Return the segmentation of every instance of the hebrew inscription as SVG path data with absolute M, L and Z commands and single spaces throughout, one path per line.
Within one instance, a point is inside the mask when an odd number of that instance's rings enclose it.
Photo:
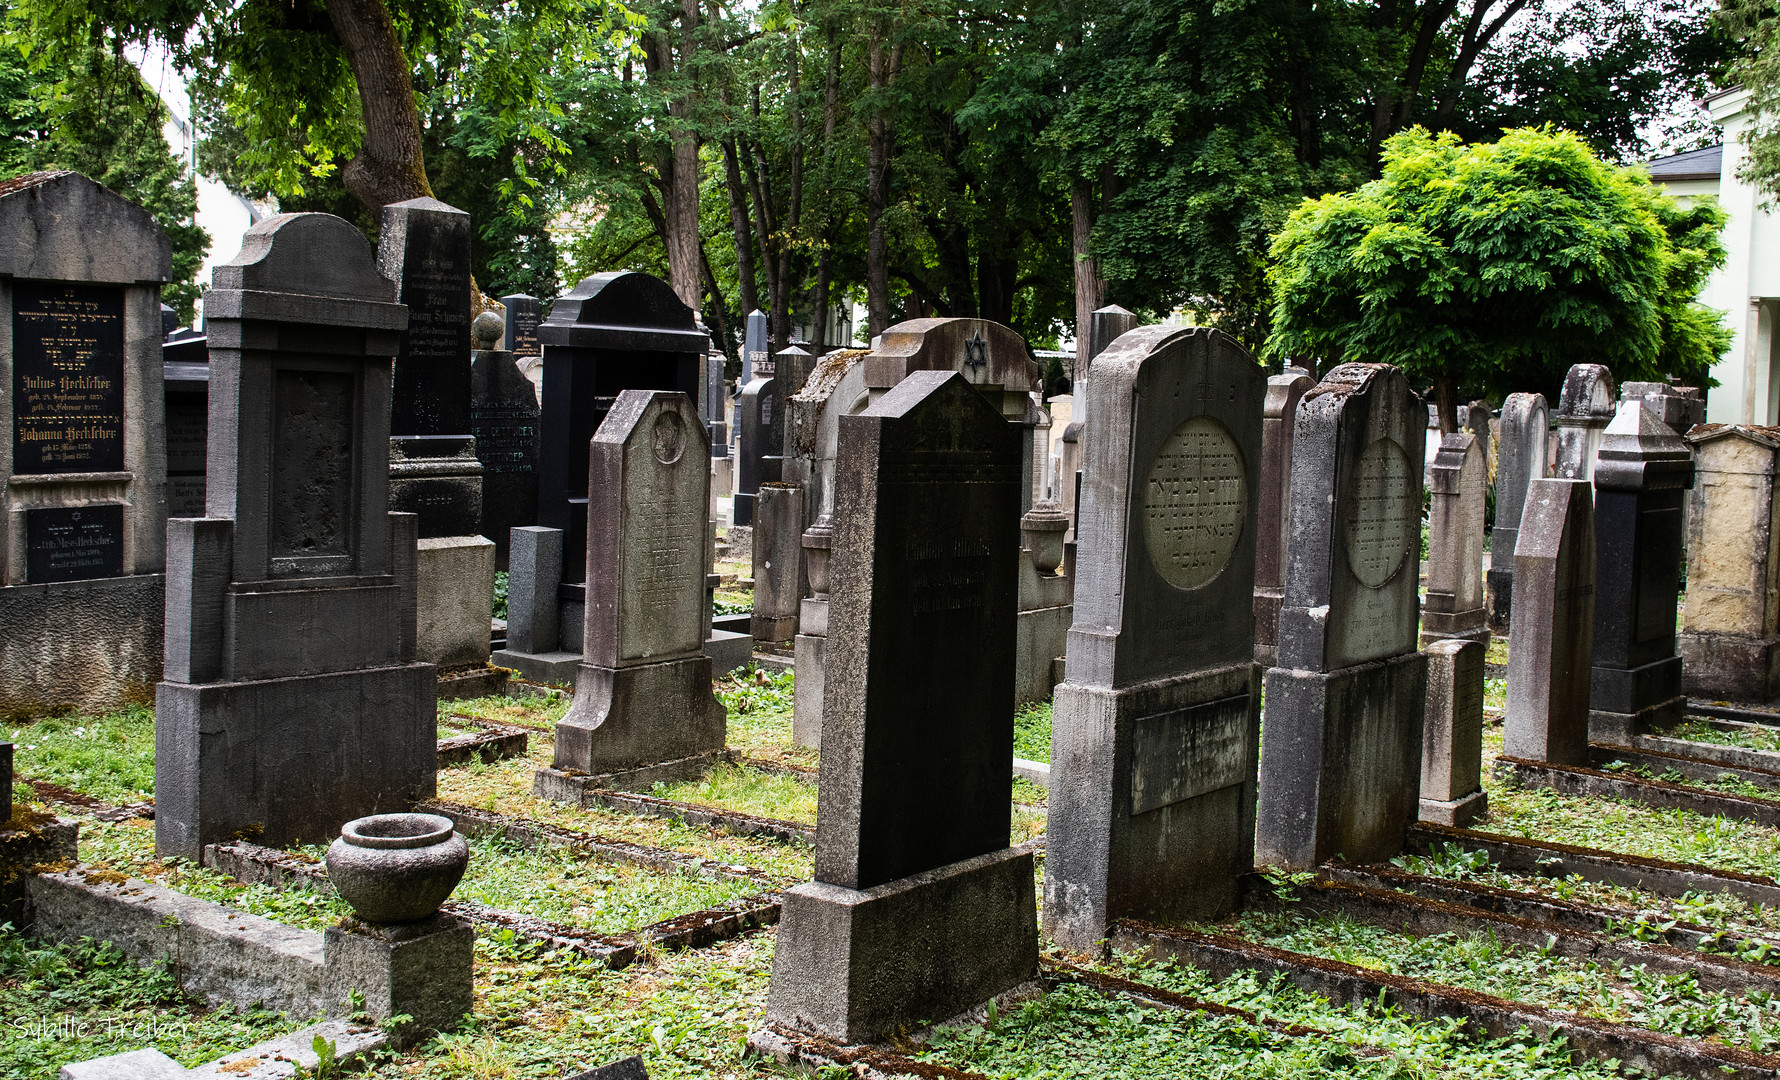
M 13 472 L 24 475 L 123 470 L 124 348 L 123 289 L 114 287 L 18 282 L 13 285 Z
M 1227 564 L 1241 534 L 1248 501 L 1243 456 L 1227 428 L 1208 416 L 1187 419 L 1165 442 L 1152 463 L 1143 497 L 1144 537 L 1152 564 L 1167 583 L 1185 591 L 1198 588 L 1212 581 Z
M 1390 439 L 1378 439 L 1363 451 L 1347 502 L 1345 526 L 1349 566 L 1357 579 L 1368 588 L 1380 588 L 1392 580 L 1407 560 L 1414 529 L 1419 526 L 1419 508 L 1411 505 L 1410 466 L 1401 448 Z

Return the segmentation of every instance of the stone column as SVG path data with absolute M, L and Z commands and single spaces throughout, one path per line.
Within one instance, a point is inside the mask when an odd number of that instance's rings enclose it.
M 931 1018 L 952 1016 L 1032 977 L 1038 962 L 1033 855 L 1009 848 L 1015 625 L 1021 464 L 1018 432 L 954 371 L 916 371 L 858 416 L 842 419 L 833 549 L 830 664 L 824 724 L 814 880 L 785 891 L 767 1003 L 767 1021 L 845 1043 L 864 1043 Z
M 1064 949 L 1098 951 L 1112 919 L 1132 917 L 1173 921 L 1216 917 L 1240 906 L 1240 880 L 1253 866 L 1260 676 L 1250 637 L 1264 374 L 1247 353 L 1219 331 L 1152 326 L 1129 332 L 1095 361 L 1091 425 L 1086 431 L 1078 591 L 1065 682 L 1056 689 L 1044 910 L 1047 931 Z
M 1503 404 L 1496 481 L 1495 519 L 1491 537 L 1491 565 L 1487 577 L 1487 602 L 1490 629 L 1501 634 L 1509 631 L 1513 581 L 1514 552 L 1528 488 L 1532 481 L 1546 477 L 1550 425 L 1544 395 L 1520 393 L 1509 396 Z
M 1775 483 L 1776 461 L 1780 454 L 1780 428 L 1715 426 L 1690 434 L 1698 476 L 1687 502 L 1687 599 L 1679 647 L 1683 662 L 1683 688 L 1688 695 L 1709 699 L 1767 703 L 1780 694 L 1780 532 Z
M 1614 417 L 1615 388 L 1612 374 L 1605 366 L 1597 364 L 1577 364 L 1567 373 L 1556 418 L 1557 446 L 1551 474 L 1562 478 L 1590 480 L 1593 476 L 1596 455 L 1605 429 Z
M 1426 408 L 1399 370 L 1387 365 L 1343 364 L 1305 395 L 1299 408 L 1293 458 L 1291 515 L 1284 601 L 1280 612 L 1278 666 L 1267 672 L 1256 853 L 1263 864 L 1309 869 L 1339 853 L 1354 861 L 1378 861 L 1396 854 L 1418 812 L 1426 661 L 1416 650 L 1418 561 Z
M 1588 481 L 1556 478 L 1534 479 L 1526 495 L 1516 550 L 1504 755 L 1579 767 L 1588 765 L 1588 715 L 1595 620 L 1596 547 L 1592 488 Z
M 1482 561 L 1487 487 L 1487 463 L 1477 437 L 1468 433 L 1445 434 L 1431 470 L 1429 567 L 1426 598 L 1423 605 L 1421 643 L 1425 646 L 1439 639 L 1458 638 L 1488 643 L 1490 636 L 1483 605 Z
M 1467 827 L 1487 809 L 1487 797 L 1481 788 L 1483 704 L 1486 646 L 1480 641 L 1454 638 L 1437 641 L 1428 647 L 1428 682 L 1424 726 L 1420 810 L 1421 820 L 1457 827 Z
M 1253 603 L 1255 659 L 1265 667 L 1272 667 L 1277 658 L 1277 635 L 1278 613 L 1282 602 L 1288 533 L 1293 435 L 1298 402 L 1315 384 L 1308 376 L 1296 372 L 1269 377 L 1262 417 L 1262 454 L 1260 471 L 1255 584 Z

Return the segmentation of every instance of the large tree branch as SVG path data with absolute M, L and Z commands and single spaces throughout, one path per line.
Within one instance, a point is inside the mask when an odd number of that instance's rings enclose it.
M 341 180 L 348 191 L 373 211 L 391 203 L 432 195 L 425 168 L 420 131 L 420 120 L 412 89 L 413 69 L 405 55 L 391 17 L 383 0 L 327 0 L 326 10 L 357 82 L 365 131 L 360 150 L 342 171 Z

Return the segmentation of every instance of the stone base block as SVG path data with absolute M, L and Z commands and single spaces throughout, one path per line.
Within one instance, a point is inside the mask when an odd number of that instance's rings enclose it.
M 557 726 L 553 766 L 566 772 L 594 775 L 612 773 L 723 750 L 726 737 L 726 710 L 712 692 L 712 660 L 701 655 L 623 668 L 606 668 L 582 663 L 576 675 L 574 704 Z
M 813 748 L 820 747 L 825 692 L 826 636 L 799 634 L 795 640 L 794 664 L 797 675 L 794 683 L 793 720 L 793 740 L 797 745 Z M 806 609 L 811 602 L 805 600 Z
M 538 654 L 517 652 L 512 650 L 499 650 L 492 654 L 489 661 L 492 665 L 515 670 L 525 681 L 552 686 L 573 686 L 576 671 L 580 665 L 582 657 L 579 652 L 557 651 Z
M 753 640 L 767 642 L 780 642 L 792 640 L 797 635 L 799 618 L 795 615 L 770 617 L 756 613 L 751 617 L 750 632 Z
M 1476 821 L 1486 812 L 1488 804 L 1487 794 L 1480 790 L 1456 800 L 1444 801 L 1420 799 L 1420 820 L 1463 829 Z
M 1476 625 L 1469 629 L 1450 632 L 1441 632 L 1428 629 L 1424 615 L 1424 626 L 1419 635 L 1419 647 L 1424 649 L 1438 641 L 1446 640 L 1477 641 L 1487 648 L 1492 638 L 1492 633 L 1486 625 Z
M 153 700 L 155 684 L 162 676 L 166 580 L 159 574 L 0 587 L 0 720 L 33 718 L 60 707 L 96 715 Z
M 451 1030 L 473 1005 L 472 967 L 474 931 L 468 920 L 441 913 L 419 923 L 374 926 L 349 920 L 324 931 L 324 958 L 330 999 L 344 1000 L 352 989 L 364 995 L 366 1011 L 377 1020 L 404 1014 L 413 1018 L 393 1034 L 396 1045 L 411 1045 L 426 1031 Z
M 577 806 L 595 805 L 598 800 L 590 800 L 587 793 L 602 790 L 628 791 L 646 793 L 657 783 L 669 784 L 702 779 L 710 769 L 731 760 L 727 751 L 716 751 L 619 772 L 587 775 L 546 767 L 534 771 L 533 796 Z
M 1704 699 L 1765 704 L 1780 696 L 1780 638 L 1757 638 L 1726 634 L 1712 634 L 1684 631 L 1679 636 L 1678 645 L 1683 664 L 1682 684 L 1686 696 Z
M 62 1066 L 57 1080 L 184 1080 L 189 1072 L 175 1061 L 158 1050 L 150 1048 L 111 1055 Z
M 1401 852 L 1406 832 L 1419 810 L 1427 662 L 1420 652 L 1325 673 L 1273 668 L 1266 673 L 1266 718 L 1262 745 L 1257 840 L 1257 862 L 1287 869 L 1311 869 L 1338 855 L 1355 862 L 1385 861 Z
M 1055 733 L 1049 781 L 1051 813 L 1047 844 L 1044 917 L 1047 932 L 1061 947 L 1079 952 L 1098 952 L 1112 920 L 1127 916 L 1169 922 L 1216 918 L 1240 906 L 1240 879 L 1253 869 L 1255 785 L 1260 727 L 1261 668 L 1240 664 L 1118 690 L 1067 683 L 1057 687 Z
M 1590 708 L 1588 729 L 1590 743 L 1631 748 L 1635 735 L 1668 728 L 1681 722 L 1686 715 L 1687 701 L 1683 696 L 1649 706 L 1633 714 Z
M 79 823 L 15 808 L 14 816 L 0 831 L 0 921 L 10 922 L 15 928 L 29 928 L 31 913 L 27 890 L 29 875 L 39 867 L 72 865 L 77 862 Z
M 1654 728 L 1665 728 L 1683 720 L 1687 701 L 1682 692 L 1683 659 L 1677 654 L 1631 669 L 1595 666 L 1591 669 L 1589 735 L 1590 742 L 1630 747 L 1632 735 Z
M 713 672 L 720 677 L 740 668 L 746 667 L 752 658 L 754 638 L 750 635 L 714 629 L 704 645 L 705 655 L 711 659 Z
M 1033 976 L 1038 958 L 1033 856 L 1029 852 L 1008 848 L 864 890 L 854 890 L 819 882 L 805 883 L 785 892 L 767 1004 L 767 1021 L 845 1043 L 868 1043 L 894 1031 L 955 1015 Z
M 1019 707 L 1049 700 L 1056 683 L 1052 680 L 1054 659 L 1066 654 L 1068 630 L 1073 620 L 1073 607 L 1068 605 L 1018 611 L 1016 627 L 1015 705 Z M 1055 582 L 1064 582 L 1063 578 L 1051 578 Z
M 437 699 L 441 701 L 448 700 L 461 700 L 498 695 L 504 692 L 511 675 L 505 668 L 485 666 L 442 674 L 437 677 Z
M 495 543 L 478 535 L 419 539 L 416 558 L 417 580 L 417 621 L 416 658 L 443 667 L 482 664 L 489 658 L 489 636 L 495 568 Z
M 1513 577 L 1511 565 L 1498 569 L 1492 565 L 1485 573 L 1485 608 L 1487 625 L 1493 633 L 1504 636 L 1509 634 Z M 1511 558 L 1504 561 L 1511 563 Z
M 432 664 L 418 664 L 242 683 L 188 684 L 164 682 L 158 686 L 156 714 L 156 853 L 198 859 L 204 846 L 242 836 L 273 847 L 328 841 L 351 819 L 376 813 L 402 812 L 436 793 L 436 675 Z

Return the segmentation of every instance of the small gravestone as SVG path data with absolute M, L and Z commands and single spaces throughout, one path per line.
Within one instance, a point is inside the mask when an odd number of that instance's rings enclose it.
M 1085 423 L 1088 416 L 1087 390 L 1091 383 L 1091 374 L 1093 361 L 1122 335 L 1140 325 L 1142 320 L 1134 313 L 1118 305 L 1110 305 L 1091 312 L 1086 333 L 1081 336 L 1086 348 L 1080 354 L 1079 369 L 1073 372 L 1072 387 L 1076 400 L 1082 402 L 1082 411 L 1071 418 Z
M 387 509 L 391 369 L 408 316 L 363 237 L 348 222 L 324 213 L 268 217 L 247 230 L 239 256 L 216 268 L 206 303 L 214 390 L 209 419 L 209 518 L 172 520 L 168 526 L 165 675 L 155 699 L 156 848 L 159 855 L 198 859 L 204 846 L 248 832 L 271 847 L 327 840 L 353 818 L 408 809 L 435 793 L 435 669 L 415 660 L 417 519 Z
M 1256 852 L 1261 863 L 1309 869 L 1338 854 L 1360 862 L 1396 855 L 1418 811 L 1426 661 L 1416 647 L 1419 531 L 1426 409 L 1399 369 L 1387 365 L 1341 364 L 1304 396 L 1299 407 L 1294 444 L 1285 593 L 1279 619 L 1279 664 L 1267 673 Z
M 754 522 L 756 502 L 761 485 L 781 481 L 784 412 L 775 378 L 768 375 L 757 377 L 745 384 L 737 400 L 738 445 L 737 486 L 734 498 L 733 520 L 737 526 L 751 526 Z
M 535 793 L 577 803 L 586 789 L 616 782 L 610 776 L 656 765 L 645 782 L 696 776 L 723 754 L 726 712 L 712 692 L 712 664 L 703 652 L 709 445 L 691 398 L 678 392 L 628 390 L 621 393 L 590 444 L 590 504 L 582 662 L 576 675 L 574 705 L 556 727 L 554 768 L 538 771 Z
M 1624 746 L 1640 731 L 1681 721 L 1683 714 L 1682 659 L 1676 652 L 1677 616 L 1684 535 L 1684 492 L 1693 486 L 1694 467 L 1689 445 L 1657 417 L 1641 397 L 1627 397 L 1601 440 L 1594 471 L 1597 560 L 1589 732 L 1592 741 Z
M 1688 695 L 1705 699 L 1766 703 L 1780 694 L 1780 537 L 1775 521 L 1776 465 L 1780 460 L 1780 428 L 1714 425 L 1689 434 L 1698 476 L 1689 497 L 1687 517 L 1687 597 L 1679 646 L 1683 662 L 1683 688 Z
M 541 320 L 541 306 L 538 299 L 526 294 L 513 294 L 501 297 L 501 302 L 505 310 L 500 344 L 496 347 L 519 358 L 540 356 L 541 350 L 537 330 Z
M 918 1023 L 955 1015 L 1033 976 L 1038 960 L 1033 854 L 1009 848 L 1015 622 L 1021 481 L 1020 434 L 962 376 L 949 371 L 916 371 L 859 415 L 841 418 L 832 570 L 831 653 L 823 734 L 814 881 L 785 891 L 767 1005 L 767 1021 L 849 1044 L 871 1041 Z
M 791 641 L 797 633 L 800 603 L 802 598 L 802 541 L 805 519 L 802 488 L 797 484 L 771 483 L 761 485 L 752 538 L 753 606 L 749 632 L 756 641 L 777 642 Z
M 1287 553 L 1293 433 L 1298 402 L 1315 384 L 1307 375 L 1294 373 L 1270 376 L 1263 409 L 1254 600 L 1255 660 L 1268 668 L 1277 661 L 1278 612 L 1283 599 L 1284 572 Z
M 1557 442 L 1551 469 L 1553 477 L 1592 480 L 1596 456 L 1607 426 L 1614 419 L 1616 398 L 1613 376 L 1607 367 L 1597 364 L 1576 364 L 1569 369 L 1562 390 L 1556 416 Z
M 8 493 L 0 546 L 0 717 L 27 717 L 60 707 L 98 714 L 147 699 L 157 676 L 162 651 L 166 504 L 161 285 L 170 276 L 170 243 L 148 212 L 76 172 L 44 172 L 0 181 L 0 410 L 8 451 L 0 460 L 0 488 Z
M 532 525 L 537 521 L 538 495 L 537 473 L 539 409 L 534 386 L 517 367 L 514 353 L 496 349 L 502 329 L 500 317 L 486 311 L 475 323 L 477 350 L 473 353 L 471 425 L 478 457 L 483 467 L 482 513 L 479 534 L 495 542 L 502 565 L 508 561 L 510 529 Z
M 1444 435 L 1431 471 L 1429 549 L 1426 597 L 1423 604 L 1421 643 L 1425 646 L 1439 639 L 1460 638 L 1488 643 L 1490 637 L 1484 605 L 1482 564 L 1488 479 L 1486 457 L 1478 437 L 1467 432 Z
M 1541 477 L 1528 485 L 1514 557 L 1515 573 L 1503 752 L 1509 756 L 1573 766 L 1588 765 L 1588 717 L 1595 620 L 1596 549 L 1593 489 L 1587 480 Z
M 1250 634 L 1265 374 L 1246 352 L 1219 331 L 1153 326 L 1129 332 L 1094 361 L 1078 548 L 1080 559 L 1065 681 L 1055 691 L 1044 915 L 1050 937 L 1069 951 L 1097 951 L 1112 921 L 1122 917 L 1181 920 L 1217 917 L 1240 906 L 1240 879 L 1252 870 L 1261 685 Z
M 787 400 L 801 391 L 814 369 L 817 357 L 796 343 L 776 353 L 773 375 L 779 382 L 783 397 Z
M 1425 712 L 1419 819 L 1457 827 L 1467 827 L 1487 810 L 1487 796 L 1481 789 L 1481 777 L 1485 644 L 1477 640 L 1449 638 L 1428 645 L 1428 687 Z
M 1495 517 L 1491 537 L 1491 563 L 1487 578 L 1489 625 L 1493 631 L 1504 633 L 1510 629 L 1515 544 L 1528 488 L 1533 480 L 1546 477 L 1550 429 L 1545 398 L 1541 394 L 1519 393 L 1508 396 L 1502 407 L 1496 480 Z

